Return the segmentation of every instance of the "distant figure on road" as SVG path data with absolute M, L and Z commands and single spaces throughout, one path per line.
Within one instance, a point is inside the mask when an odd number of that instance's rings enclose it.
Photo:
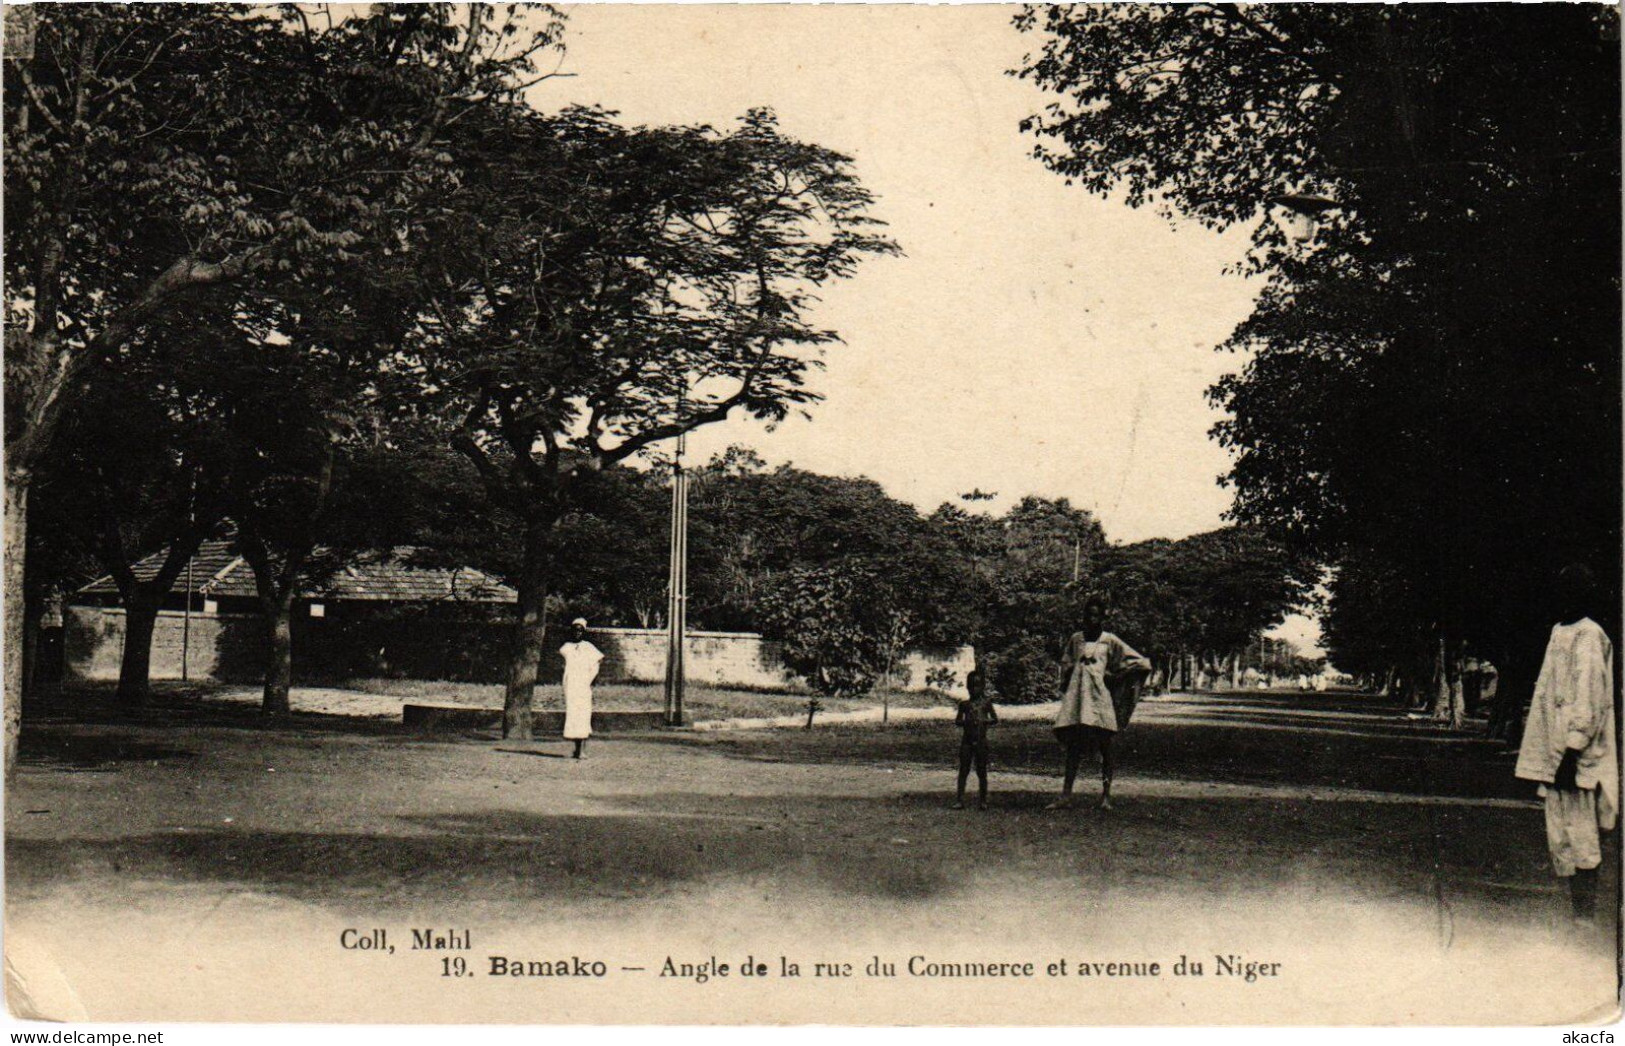
M 1582 924 L 1595 922 L 1598 870 L 1601 860 L 1600 832 L 1614 828 L 1618 809 L 1618 765 L 1614 739 L 1613 650 L 1607 634 L 1587 615 L 1592 606 L 1594 581 L 1589 569 L 1580 564 L 1566 567 L 1558 577 L 1559 621 L 1553 628 L 1535 689 L 1515 770 L 1516 777 L 1540 783 L 1539 792 L 1544 798 L 1548 846 L 1556 875 L 1569 880 L 1573 918 Z
M 570 640 L 561 646 L 560 653 L 564 660 L 563 691 L 565 706 L 564 739 L 574 741 L 573 758 L 583 758 L 585 741 L 591 736 L 592 688 L 604 655 L 586 639 L 587 621 L 578 617 L 571 623 Z
M 1102 793 L 1098 808 L 1111 810 L 1110 793 L 1114 768 L 1111 750 L 1112 735 L 1127 726 L 1134 707 L 1137 685 L 1151 670 L 1150 662 L 1114 634 L 1104 631 L 1105 609 L 1099 598 L 1091 598 L 1084 607 L 1084 628 L 1070 637 L 1062 658 L 1062 699 L 1053 730 L 1067 753 L 1062 795 L 1047 808 L 1056 809 L 1072 806 L 1074 785 L 1085 747 L 1092 743 L 1099 749 L 1102 767 Z
M 967 675 L 966 684 L 968 699 L 959 703 L 955 721 L 962 731 L 958 772 L 957 799 L 952 808 L 963 809 L 965 804 L 965 791 L 970 770 L 974 762 L 979 782 L 979 809 L 987 810 L 989 749 L 988 726 L 999 721 L 988 688 L 983 667 L 979 664 Z

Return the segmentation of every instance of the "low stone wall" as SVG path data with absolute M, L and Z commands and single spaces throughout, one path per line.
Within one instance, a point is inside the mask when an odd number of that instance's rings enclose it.
M 190 614 L 160 610 L 152 642 L 151 678 L 155 679 L 254 680 L 261 664 L 262 628 L 257 614 Z M 65 610 L 65 669 L 68 679 L 117 680 L 125 632 L 124 609 L 74 606 Z M 183 652 L 186 670 L 183 674 Z
M 323 630 L 338 627 L 335 619 L 294 617 L 294 673 L 296 682 L 372 675 L 395 678 L 466 678 L 492 683 L 502 679 L 499 651 L 505 644 L 506 624 L 489 621 L 450 621 L 435 623 L 440 647 L 482 652 L 473 665 L 464 662 L 438 674 L 408 667 L 407 659 L 379 643 L 374 663 L 351 664 L 357 644 L 324 643 Z M 153 634 L 152 679 L 182 679 L 182 654 L 185 647 L 186 679 L 237 682 L 258 682 L 263 662 L 263 639 L 259 616 L 251 614 L 192 613 L 189 622 L 180 611 L 161 611 Z M 805 685 L 784 666 L 780 644 L 753 633 L 699 632 L 687 634 L 686 665 L 688 683 L 781 692 L 805 690 Z M 65 614 L 67 677 L 85 680 L 116 680 L 125 632 L 123 609 L 73 606 Z M 600 681 L 658 683 L 665 678 L 667 635 L 663 630 L 604 628 L 592 630 L 589 637 L 605 654 Z M 926 689 L 932 669 L 944 669 L 953 676 L 948 689 L 960 693 L 973 662 L 970 647 L 911 650 L 893 670 L 894 685 L 905 690 Z M 557 650 L 563 631 L 553 630 L 540 666 L 540 680 L 555 684 L 563 673 Z M 346 663 L 328 663 L 342 654 Z
M 738 687 L 774 691 L 797 689 L 799 681 L 784 667 L 778 644 L 751 633 L 699 632 L 688 632 L 685 645 L 685 676 L 690 684 Z M 668 637 L 664 630 L 603 628 L 592 630 L 588 638 L 606 654 L 599 677 L 608 682 L 659 682 L 665 679 Z M 562 663 L 552 642 L 542 662 L 542 677 L 550 681 L 562 677 Z

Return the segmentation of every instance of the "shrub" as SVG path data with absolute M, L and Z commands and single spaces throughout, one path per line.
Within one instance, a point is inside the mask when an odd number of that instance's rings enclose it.
M 830 697 L 846 697 L 870 692 L 885 661 L 885 589 L 871 573 L 840 562 L 836 566 L 793 570 L 779 577 L 761 599 L 760 608 L 768 636 L 781 639 L 785 663 L 805 680 L 817 694 Z
M 991 676 L 999 701 L 1010 704 L 1030 704 L 1053 700 L 1058 697 L 1059 674 L 1056 661 L 1041 640 L 1033 636 L 1022 636 L 992 657 Z

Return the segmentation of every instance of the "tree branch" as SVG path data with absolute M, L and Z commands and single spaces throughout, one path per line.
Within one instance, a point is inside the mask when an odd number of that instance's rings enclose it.
M 505 503 L 509 501 L 512 493 L 506 481 L 506 475 L 490 458 L 476 438 L 479 424 L 490 407 L 490 390 L 482 388 L 475 404 L 466 414 L 457 432 L 452 438 L 453 446 L 472 462 L 490 494 Z
M 657 442 L 685 434 L 706 424 L 724 420 L 733 408 L 744 402 L 751 393 L 755 382 L 767 360 L 774 356 L 770 344 L 761 351 L 742 379 L 739 387 L 731 395 L 687 416 L 627 438 L 614 448 L 605 448 L 594 441 L 593 450 L 602 466 L 614 464 Z

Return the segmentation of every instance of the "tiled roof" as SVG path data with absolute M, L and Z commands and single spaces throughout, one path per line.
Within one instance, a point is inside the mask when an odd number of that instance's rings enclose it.
M 445 568 L 417 566 L 408 562 L 415 550 L 403 547 L 388 552 L 364 556 L 341 570 L 319 587 L 322 595 L 338 600 L 439 601 L 513 602 L 517 599 L 516 591 L 491 576 L 471 567 Z
M 450 568 L 419 566 L 409 561 L 417 550 L 402 546 L 388 552 L 364 554 L 328 578 L 308 586 L 299 594 L 304 598 L 408 602 L 462 601 L 503 603 L 516 601 L 516 592 L 492 576 L 470 567 Z M 203 543 L 192 563 L 192 591 L 205 596 L 254 597 L 257 593 L 252 570 L 229 540 L 216 540 Z M 142 560 L 133 567 L 138 579 L 155 577 L 163 561 L 162 552 Z M 80 591 L 85 594 L 117 593 L 111 577 L 103 577 Z M 171 588 L 172 595 L 184 595 L 187 591 L 187 573 L 184 569 Z
M 240 564 L 246 566 L 237 554 L 230 540 L 211 540 L 203 542 L 191 563 L 192 590 L 198 592 L 214 578 Z M 156 553 L 137 562 L 132 569 L 138 580 L 145 581 L 156 576 L 165 559 L 165 553 Z M 117 594 L 117 586 L 110 576 L 105 576 L 78 590 L 83 594 Z M 188 572 L 184 567 L 171 587 L 171 594 L 182 595 L 187 591 Z M 252 595 L 252 578 L 250 577 L 250 591 Z

